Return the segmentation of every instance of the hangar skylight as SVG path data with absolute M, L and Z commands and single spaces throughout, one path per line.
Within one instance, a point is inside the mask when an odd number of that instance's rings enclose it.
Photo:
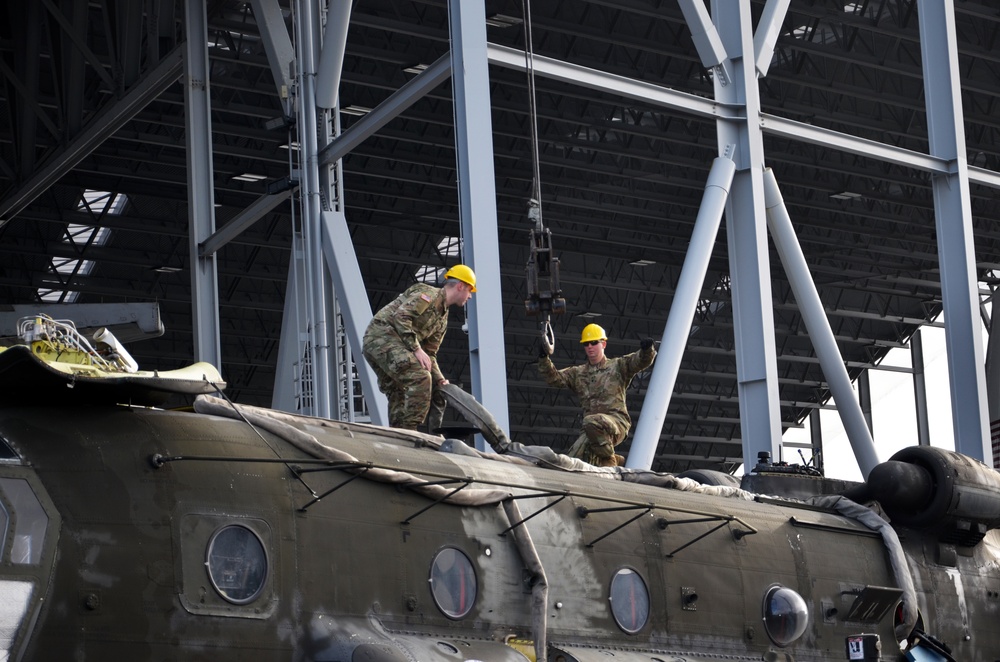
M 77 299 L 80 292 L 68 289 L 73 277 L 89 275 L 95 266 L 95 261 L 83 259 L 84 252 L 91 246 L 104 246 L 111 237 L 111 229 L 96 225 L 69 223 L 64 231 L 61 242 L 62 246 L 67 246 L 74 256 L 53 256 L 47 275 L 42 281 L 51 286 L 39 288 L 37 292 L 40 301 L 56 303 L 74 303 Z M 124 194 L 86 189 L 77 205 L 77 211 L 89 214 L 97 221 L 106 214 L 121 215 L 128 200 Z
M 446 268 L 436 266 L 426 265 L 421 265 L 417 270 L 415 274 L 415 278 L 417 282 L 427 283 L 436 285 L 441 283 Z M 460 238 L 451 236 L 445 236 L 437 244 L 436 251 L 442 259 L 442 262 L 447 262 L 447 258 L 459 256 L 461 242 Z

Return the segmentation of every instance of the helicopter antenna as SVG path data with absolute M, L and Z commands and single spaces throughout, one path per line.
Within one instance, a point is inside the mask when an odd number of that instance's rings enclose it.
M 529 102 L 529 119 L 533 172 L 531 192 L 528 204 L 528 219 L 534 224 L 529 232 L 530 254 L 526 268 L 528 296 L 525 303 L 528 316 L 540 315 L 539 326 L 542 346 L 549 355 L 553 354 L 555 341 L 550 315 L 565 312 L 566 305 L 559 284 L 559 260 L 553 256 L 550 230 L 545 227 L 542 217 L 540 163 L 534 71 L 530 0 L 522 0 L 525 34 L 525 64 Z

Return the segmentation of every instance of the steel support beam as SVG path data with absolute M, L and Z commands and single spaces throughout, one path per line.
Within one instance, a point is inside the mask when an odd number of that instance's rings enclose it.
M 290 74 L 291 66 L 294 60 L 294 49 L 284 22 L 281 8 L 276 0 L 249 0 L 256 21 L 278 95 L 282 101 L 286 114 L 290 114 L 289 103 L 292 80 Z
M 763 181 L 764 153 L 760 125 L 754 120 L 760 113 L 758 84 L 753 63 L 752 27 L 749 3 L 712 0 L 712 15 L 730 58 L 733 80 L 728 84 L 715 79 L 715 99 L 727 107 L 743 107 L 738 119 L 721 119 L 716 123 L 719 155 L 732 158 L 737 168 L 726 209 L 727 233 L 731 281 L 743 455 L 750 463 L 761 452 L 768 452 L 773 459 L 780 456 L 782 428 L 780 417 L 775 339 Z
M 272 408 L 291 413 L 299 413 L 303 412 L 301 375 L 303 356 L 301 351 L 300 330 L 306 304 L 304 286 L 299 283 L 303 275 L 299 274 L 300 261 L 296 260 L 293 255 L 288 264 L 283 314 L 272 394 Z
M 532 65 L 535 75 L 571 84 L 653 104 L 668 109 L 713 119 L 723 117 L 736 118 L 738 109 L 723 102 L 687 93 L 680 92 L 658 85 L 596 70 L 535 54 L 532 59 Z M 489 63 L 525 72 L 525 52 L 495 44 L 487 44 Z
M 922 330 L 918 328 L 911 336 L 910 341 L 911 363 L 913 372 L 912 377 L 914 389 L 915 413 L 917 427 L 918 445 L 925 446 L 931 445 L 929 431 L 928 406 L 925 378 L 925 370 L 922 341 Z
M 167 56 L 123 97 L 108 107 L 57 155 L 38 171 L 19 189 L 7 197 L 0 205 L 0 227 L 27 206 L 87 156 L 98 146 L 141 111 L 151 101 L 178 80 L 184 70 L 183 52 L 178 48 Z M 211 170 L 208 175 L 211 182 Z M 205 47 L 207 60 L 207 43 Z
M 735 172 L 735 164 L 728 158 L 718 157 L 713 162 L 690 242 L 687 249 L 658 353 L 626 463 L 629 468 L 650 469 L 657 449 L 683 355 L 687 344 L 696 310 Z
M 320 166 L 332 163 L 348 154 L 357 146 L 432 90 L 449 78 L 451 74 L 451 56 L 447 54 L 437 60 L 426 69 L 396 91 L 370 112 L 333 140 L 320 151 L 318 162 Z
M 1000 467 L 1000 297 L 995 289 L 992 298 L 989 326 L 989 335 L 986 359 L 986 376 L 992 447 L 994 467 Z
M 316 71 L 320 30 L 317 4 L 309 0 L 296 0 L 295 16 L 297 59 L 298 121 L 299 153 L 302 169 L 301 194 L 304 277 L 299 283 L 306 289 L 306 326 L 299 330 L 308 340 L 307 350 L 312 380 L 312 415 L 330 418 L 332 394 L 330 379 L 331 356 L 326 312 L 327 280 L 323 260 L 322 237 L 322 194 L 318 158 L 318 136 L 320 127 L 315 99 Z
M 702 63 L 707 68 L 711 68 L 724 62 L 728 56 L 718 33 L 705 5 L 702 0 L 678 0 L 678 3 L 692 36 L 693 41 Z
M 951 392 L 955 450 L 992 466 L 985 371 L 979 304 L 967 157 L 953 0 L 941 0 L 936 2 L 917 2 L 928 124 L 930 153 L 951 163 L 950 172 L 931 176 L 941 276 L 942 299 Z
M 322 47 L 319 57 L 316 86 L 316 103 L 319 108 L 332 109 L 338 106 L 339 88 L 353 0 L 328 0 L 326 22 Z
M 858 389 L 858 399 L 865 422 L 870 434 L 874 436 L 874 431 L 872 411 L 872 398 L 870 380 L 870 375 L 868 370 L 863 370 L 859 375 L 856 381 Z
M 763 178 L 768 227 L 815 351 L 822 368 L 862 474 L 865 478 L 879 462 L 870 430 L 870 420 L 866 420 L 864 409 L 855 398 L 849 377 L 820 298 L 799 244 L 772 171 L 766 168 Z
M 341 210 L 322 213 L 322 241 L 325 261 L 336 292 L 336 298 L 342 314 L 345 333 L 353 355 L 357 358 L 355 364 L 372 421 L 379 425 L 389 425 L 387 398 L 378 388 L 377 378 L 372 368 L 362 356 L 363 335 L 373 316 L 345 214 Z
M 786 15 L 790 0 L 767 0 L 756 30 L 754 34 L 754 58 L 755 66 L 758 76 L 762 78 L 766 76 L 774 55 L 774 49 Z
M 673 90 L 665 87 L 537 55 L 533 55 L 533 68 L 536 75 L 554 80 L 649 103 L 668 110 L 710 119 L 737 118 L 739 110 L 718 97 L 714 100 Z M 806 123 L 758 112 L 755 116 L 761 131 L 766 134 L 855 154 L 924 172 L 935 173 L 950 173 L 954 166 L 949 160 L 819 127 Z M 494 44 L 488 44 L 489 63 L 524 72 L 524 52 Z M 1000 189 L 1000 173 L 968 165 L 967 170 L 971 182 Z
M 810 430 L 810 439 L 812 454 L 812 463 L 814 467 L 822 473 L 825 471 L 823 448 L 823 439 L 821 417 L 821 411 L 818 407 L 811 410 L 809 414 Z
M 203 257 L 212 256 L 224 246 L 235 239 L 260 219 L 280 204 L 291 197 L 291 190 L 276 194 L 262 196 L 228 222 L 224 226 L 202 242 L 199 248 L 199 255 Z
M 492 414 L 501 429 L 509 430 L 508 402 L 505 381 L 506 369 L 500 284 L 499 247 L 492 132 L 491 111 L 484 0 L 449 0 L 452 83 L 453 88 L 459 205 L 463 244 L 462 253 L 464 261 L 477 272 L 477 292 L 467 305 L 472 393 Z M 481 450 L 489 448 L 478 434 L 475 445 Z
M 206 8 L 203 0 L 185 0 L 185 132 L 187 163 L 189 231 L 189 251 L 192 300 L 192 326 L 195 360 L 208 362 L 222 371 L 217 267 L 214 255 L 201 257 L 200 244 L 215 232 L 214 202 L 214 174 L 212 152 L 211 112 Z

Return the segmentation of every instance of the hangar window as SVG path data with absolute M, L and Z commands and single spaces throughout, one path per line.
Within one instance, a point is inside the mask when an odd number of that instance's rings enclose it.
M 613 616 L 618 626 L 625 632 L 629 634 L 635 634 L 643 628 L 648 620 L 650 603 L 648 590 L 641 576 L 633 570 L 628 568 L 622 568 L 612 577 L 609 599 Z
M 429 581 L 433 598 L 438 608 L 449 618 L 458 619 L 465 617 L 471 610 L 477 595 L 477 579 L 471 562 L 465 554 L 458 549 L 447 547 L 442 549 L 436 554 L 431 567 Z
M 213 535 L 209 543 L 206 564 L 213 587 L 226 600 L 235 604 L 247 604 L 259 596 L 264 586 L 267 576 L 268 564 L 264 546 L 257 534 L 244 526 L 231 525 L 222 528 Z

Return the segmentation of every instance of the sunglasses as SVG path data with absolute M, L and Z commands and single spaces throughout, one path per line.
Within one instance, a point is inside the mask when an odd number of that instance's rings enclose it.
M 592 340 L 594 341 L 590 341 L 583 343 L 583 345 L 588 346 L 594 346 L 598 345 L 603 341 L 599 340 Z

